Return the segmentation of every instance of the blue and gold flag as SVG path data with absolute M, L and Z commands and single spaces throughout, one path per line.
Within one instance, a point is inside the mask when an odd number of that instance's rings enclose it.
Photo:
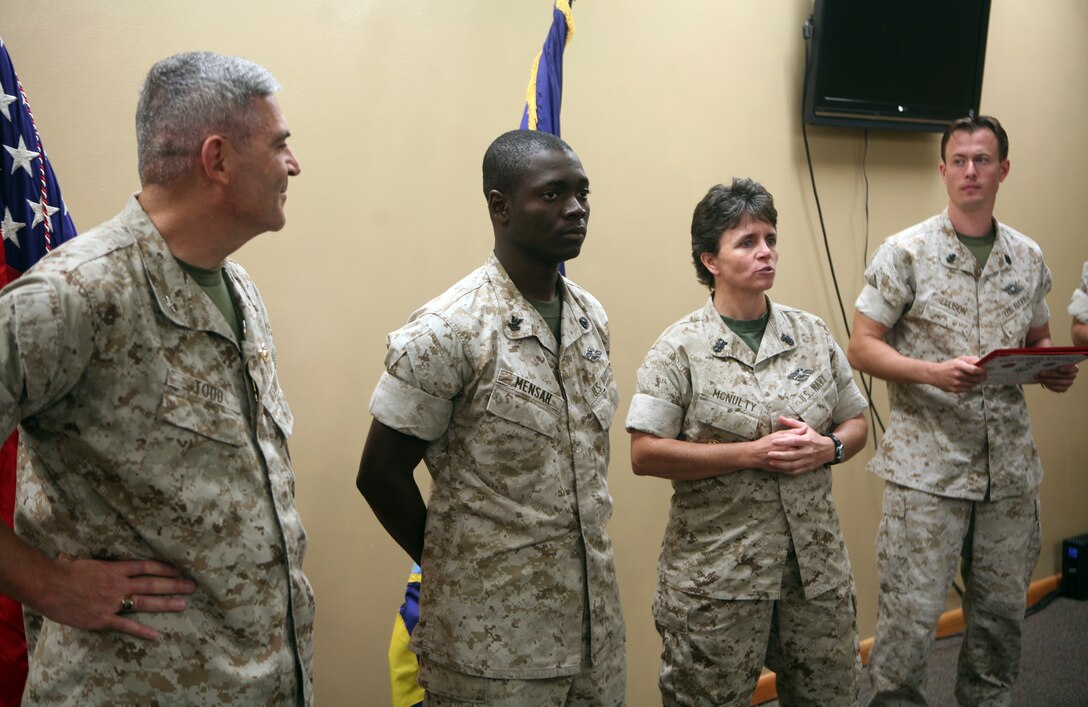
M 391 682 L 392 702 L 393 707 L 421 707 L 424 697 L 424 691 L 417 682 L 418 670 L 418 660 L 416 655 L 410 651 L 409 646 L 411 635 L 419 619 L 419 596 L 421 576 L 421 568 L 417 565 L 413 564 L 406 587 L 405 599 L 395 618 L 388 656 Z
M 562 98 L 563 56 L 566 45 L 574 35 L 574 24 L 570 0 L 556 0 L 553 10 L 553 21 L 542 49 L 537 55 L 532 64 L 520 129 L 539 130 L 560 136 L 560 114 Z

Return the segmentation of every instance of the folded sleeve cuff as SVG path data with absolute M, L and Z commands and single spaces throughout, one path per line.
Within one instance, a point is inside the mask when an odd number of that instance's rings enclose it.
M 885 326 L 891 328 L 899 319 L 901 312 L 887 301 L 876 288 L 871 285 L 866 285 L 856 300 L 855 307 L 860 313 Z
M 1078 289 L 1074 291 L 1068 310 L 1069 314 L 1080 323 L 1088 323 L 1088 294 Z
M 625 427 L 628 432 L 635 431 L 645 432 L 666 439 L 677 439 L 681 431 L 684 412 L 681 407 L 667 401 L 640 393 L 634 396 L 626 420 Z
M 428 441 L 432 441 L 438 438 L 446 431 L 452 412 L 452 402 L 429 394 L 400 380 L 384 371 L 370 400 L 370 412 L 374 417 L 387 426 L 402 433 Z

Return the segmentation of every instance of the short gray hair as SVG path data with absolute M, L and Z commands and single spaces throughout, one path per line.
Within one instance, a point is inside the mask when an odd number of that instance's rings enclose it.
M 151 68 L 141 89 L 136 116 L 137 148 L 141 184 L 167 185 L 186 174 L 192 157 L 198 152 L 207 135 L 219 133 L 244 144 L 256 127 L 257 113 L 252 100 L 272 95 L 280 88 L 271 73 L 263 67 L 247 59 L 208 52 L 189 52 L 174 55 L 157 63 Z

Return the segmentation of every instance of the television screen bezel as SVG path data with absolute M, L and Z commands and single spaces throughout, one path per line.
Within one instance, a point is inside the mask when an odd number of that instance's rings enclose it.
M 822 106 L 815 90 L 820 67 L 821 25 L 825 20 L 827 4 L 836 0 L 815 0 L 812 16 L 806 24 L 805 51 L 806 61 L 803 94 L 803 119 L 806 124 L 846 127 L 875 128 L 909 131 L 943 132 L 950 119 L 927 114 L 908 116 L 889 110 L 860 110 L 856 112 L 831 111 Z M 982 0 L 982 21 L 979 28 L 980 35 L 976 60 L 975 82 L 971 89 L 969 115 L 977 115 L 980 109 L 989 21 L 992 0 Z

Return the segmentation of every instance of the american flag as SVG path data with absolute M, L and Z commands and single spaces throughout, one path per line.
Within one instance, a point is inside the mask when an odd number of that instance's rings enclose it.
M 6 285 L 24 272 L 49 251 L 77 234 L 63 201 L 55 175 L 43 148 L 25 92 L 15 73 L 7 48 L 0 38 L 0 146 L 0 228 L 3 246 L 0 250 L 0 285 Z M 26 673 L 26 654 L 21 607 L 6 597 L 0 596 L 0 707 L 19 704 Z M 14 510 L 17 433 L 13 433 L 0 448 L 0 517 L 10 528 Z

